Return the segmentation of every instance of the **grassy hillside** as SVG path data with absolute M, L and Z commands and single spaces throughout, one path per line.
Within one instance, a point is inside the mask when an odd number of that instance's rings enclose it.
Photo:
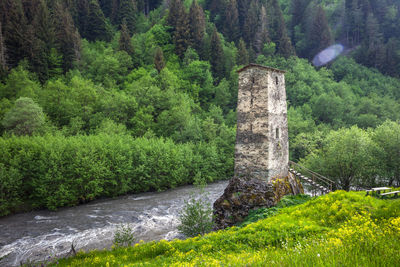
M 350 192 L 339 191 L 311 200 L 301 205 L 285 208 L 276 215 L 241 228 L 234 227 L 229 229 L 185 240 L 177 240 L 170 242 L 164 241 L 145 243 L 141 242 L 133 247 L 114 249 L 110 251 L 95 251 L 88 253 L 79 253 L 76 257 L 59 261 L 59 266 L 242 266 L 246 265 L 257 266 L 397 266 L 400 260 L 400 199 L 380 200 L 366 195 L 362 192 Z

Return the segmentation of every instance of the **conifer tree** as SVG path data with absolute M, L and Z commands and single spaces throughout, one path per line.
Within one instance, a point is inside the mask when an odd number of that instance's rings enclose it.
M 125 20 L 123 20 L 121 27 L 119 42 L 119 49 L 125 51 L 130 55 L 133 55 L 134 51 L 133 45 L 132 45 L 131 41 L 131 37 Z
M 288 57 L 295 54 L 294 50 L 291 43 L 290 39 L 288 36 L 284 19 L 281 9 L 279 5 L 278 0 L 272 0 L 271 7 L 274 15 L 272 18 L 272 30 L 270 31 L 271 35 L 271 39 L 276 45 L 277 49 L 277 53 L 283 55 L 284 57 Z
M 118 16 L 120 4 L 120 0 L 108 0 L 111 1 L 111 21 L 115 24 L 117 24 L 118 20 Z
M 112 2 L 114 1 L 108 0 L 99 0 L 99 3 L 102 10 L 105 16 L 106 17 L 110 17 L 110 16 L 112 12 Z
M 223 11 L 225 7 L 225 1 L 223 0 L 209 0 L 211 1 L 207 1 L 206 4 L 205 8 L 210 11 L 211 19 L 212 20 L 214 21 L 217 15 L 223 13 Z
M 216 28 L 215 26 L 211 37 L 210 50 L 210 59 L 211 67 L 212 71 L 214 74 L 218 79 L 216 80 L 222 79 L 225 74 L 225 68 L 224 55 L 222 46 L 220 38 Z
M 154 65 L 158 72 L 159 74 L 164 67 L 165 67 L 165 63 L 162 49 L 159 47 L 157 47 L 155 51 L 154 60 Z
M 183 0 L 171 0 L 169 6 L 169 10 L 167 20 L 167 24 L 173 28 L 173 32 L 174 31 L 178 23 L 178 20 L 181 15 L 184 11 L 184 7 L 182 1 Z
M 248 12 L 251 0 L 237 0 L 238 14 L 239 23 L 241 31 L 243 32 L 244 30 L 245 20 L 247 16 L 247 12 Z M 242 36 L 243 38 L 243 35 Z
M 371 12 L 371 8 L 368 0 L 345 0 L 345 10 L 344 27 L 345 37 L 348 46 L 352 47 L 357 45 L 362 42 L 364 33 L 363 32 L 365 28 L 365 24 L 369 13 Z
M 332 39 L 331 32 L 325 13 L 324 9 L 320 6 L 317 6 L 312 24 L 309 35 L 308 34 L 309 46 L 308 44 L 309 50 L 308 56 L 311 60 L 316 54 L 332 44 Z
M 254 38 L 258 27 L 258 15 L 259 5 L 257 1 L 251 1 L 250 6 L 245 19 L 243 29 L 243 37 L 246 42 L 252 46 L 254 42 Z
M 378 22 L 374 15 L 371 13 L 367 16 L 365 32 L 366 34 L 365 39 L 362 46 L 366 48 L 366 56 L 364 59 L 365 65 L 370 66 L 376 68 L 382 68 L 384 65 L 385 52 L 383 42 L 383 37 L 380 31 Z
M 4 1 L 4 14 L 2 14 L 3 20 L 3 33 L 5 45 L 7 49 L 8 61 L 11 67 L 17 66 L 18 62 L 28 56 L 27 52 L 29 49 L 29 44 L 27 39 L 27 21 L 24 12 L 21 0 L 15 0 L 11 1 Z
M 179 14 L 177 20 L 177 24 L 175 28 L 174 37 L 175 51 L 177 55 L 182 59 L 186 50 L 190 44 L 190 36 L 189 21 L 188 16 L 184 9 L 184 7 Z
M 249 54 L 246 48 L 246 45 L 242 38 L 240 38 L 238 46 L 237 61 L 237 65 L 247 65 L 249 62 Z
M 290 5 L 291 21 L 290 26 L 292 35 L 292 39 L 294 39 L 295 27 L 299 25 L 303 24 L 305 11 L 307 6 L 310 1 L 311 0 L 292 0 Z
M 390 38 L 387 43 L 386 46 L 386 55 L 385 66 L 384 71 L 390 75 L 397 77 L 400 77 L 400 72 L 399 74 L 398 70 L 400 67 L 400 42 L 398 39 L 394 38 Z
M 185 52 L 187 48 L 191 43 L 191 33 L 189 23 L 189 19 L 181 0 L 171 0 L 169 7 L 169 11 L 167 19 L 167 24 L 172 27 L 173 36 L 175 47 L 175 51 L 177 55 L 181 58 L 183 57 Z
M 71 14 L 62 1 L 59 1 L 55 4 L 53 21 L 54 20 L 56 40 L 56 45 L 58 49 L 61 53 L 63 58 L 63 65 L 62 65 L 64 72 L 65 72 L 72 68 L 75 61 L 79 59 L 80 55 L 80 37 L 77 29 L 74 24 Z
M 2 31 L 2 23 L 0 20 L 0 79 L 4 77 L 7 71 L 6 50 L 6 48 L 4 42 Z
M 75 20 L 75 24 L 83 38 L 85 38 L 90 39 L 87 37 L 88 33 L 88 18 L 90 10 L 89 6 L 90 2 L 90 0 L 77 0 L 76 5 L 76 13 Z
M 87 28 L 85 37 L 90 41 L 99 40 L 109 41 L 111 37 L 107 23 L 103 13 L 99 5 L 97 0 L 90 0 L 89 5 L 89 12 L 87 20 Z
M 269 41 L 268 24 L 268 20 L 267 16 L 266 7 L 263 5 L 261 5 L 261 10 L 260 10 L 258 27 L 255 34 L 253 43 L 253 47 L 256 53 L 259 54 L 262 52 L 265 43 Z
M 117 18 L 117 23 L 118 25 L 122 25 L 123 20 L 126 20 L 126 24 L 130 32 L 133 33 L 135 29 L 136 19 L 136 14 L 137 8 L 135 0 L 119 0 L 119 6 Z
M 205 31 L 205 19 L 203 10 L 196 0 L 194 0 L 190 8 L 189 15 L 189 21 L 190 35 L 192 47 L 196 49 L 198 51 L 200 50 L 204 35 Z
M 54 24 L 51 18 L 49 10 L 45 1 L 43 0 L 31 0 L 30 2 L 31 6 L 28 12 L 33 21 L 30 21 L 31 29 L 28 31 L 31 35 L 30 39 L 31 45 L 30 55 L 29 59 L 34 72 L 38 74 L 40 81 L 43 82 L 49 79 L 51 70 L 55 62 L 49 62 L 55 58 L 51 58 L 51 52 L 55 47 L 55 33 Z M 53 57 L 55 52 L 53 51 Z
M 237 4 L 236 0 L 229 0 L 229 1 L 225 10 L 225 13 L 223 27 L 223 32 L 226 37 L 231 41 L 232 41 L 236 42 L 239 38 L 240 34 L 239 19 Z

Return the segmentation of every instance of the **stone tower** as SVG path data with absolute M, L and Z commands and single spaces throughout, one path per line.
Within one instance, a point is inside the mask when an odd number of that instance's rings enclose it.
M 235 177 L 257 178 L 269 182 L 272 177 L 286 177 L 288 174 L 288 162 L 289 158 L 288 145 L 288 134 L 287 111 L 284 71 L 254 64 L 249 64 L 238 71 L 239 75 L 238 101 L 237 110 L 237 133 L 235 149 Z

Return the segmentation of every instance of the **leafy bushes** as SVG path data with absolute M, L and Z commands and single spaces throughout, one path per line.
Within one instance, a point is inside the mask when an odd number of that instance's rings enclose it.
M 196 199 L 193 197 L 186 202 L 180 214 L 179 221 L 180 219 L 180 224 L 177 229 L 186 236 L 189 237 L 193 237 L 199 235 L 203 235 L 211 231 L 213 227 L 212 209 L 211 204 L 207 200 L 203 199 L 204 195 L 199 199 Z
M 220 162 L 224 161 L 225 154 L 221 153 L 213 144 L 176 144 L 169 139 L 157 138 L 139 138 L 135 139 L 125 135 L 102 134 L 98 135 L 65 137 L 60 135 L 55 136 L 31 137 L 13 137 L 0 139 L 0 206 L 0 216 L 20 209 L 41 208 L 55 209 L 58 207 L 74 205 L 101 197 L 113 197 L 121 194 L 154 190 L 162 190 L 180 185 L 193 183 L 196 176 L 197 183 L 203 180 L 207 182 L 227 178 L 221 174 L 229 173 L 231 166 L 223 166 Z M 214 166 L 220 167 L 221 171 L 215 172 Z
M 375 129 L 364 130 L 354 126 L 349 129 L 343 128 L 336 131 L 329 132 L 323 140 L 319 149 L 316 149 L 301 161 L 308 168 L 312 170 L 328 177 L 336 182 L 339 188 L 347 190 L 351 188 L 367 188 L 381 185 L 390 186 L 396 186 L 400 185 L 400 158 L 398 157 L 400 149 L 400 124 L 396 122 L 387 121 Z
M 131 226 L 129 224 L 123 225 L 125 224 L 118 226 L 114 234 L 113 245 L 113 246 L 117 248 L 120 247 L 125 247 L 130 246 L 134 243 L 135 239 L 134 236 L 134 232 Z
M 351 192 L 337 191 L 311 200 L 303 204 L 282 209 L 275 215 L 240 228 L 233 227 L 229 229 L 208 234 L 206 236 L 168 242 L 164 240 L 157 242 L 145 243 L 141 242 L 133 247 L 118 249 L 111 251 L 95 251 L 88 253 L 80 253 L 77 257 L 61 260 L 59 266 L 107 266 L 107 262 L 111 266 L 137 266 L 142 265 L 157 266 L 260 266 L 396 266 L 400 259 L 400 199 L 394 200 L 382 200 L 371 197 L 366 197 L 364 192 Z

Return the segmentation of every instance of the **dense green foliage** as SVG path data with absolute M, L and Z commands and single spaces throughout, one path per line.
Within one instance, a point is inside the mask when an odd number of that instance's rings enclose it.
M 398 251 L 400 247 L 400 200 L 381 200 L 368 196 L 363 193 L 338 191 L 333 193 L 310 200 L 303 204 L 282 209 L 275 215 L 240 228 L 235 227 L 225 230 L 184 240 L 164 241 L 145 243 L 140 242 L 133 247 L 104 251 L 95 251 L 87 253 L 80 253 L 75 257 L 58 261 L 60 266 L 171 266 L 219 266 L 223 265 L 234 266 L 339 266 L 396 266 L 400 259 Z
M 16 210 L 45 207 L 49 209 L 86 202 L 102 196 L 111 197 L 121 194 L 165 189 L 195 182 L 200 183 L 225 178 L 232 167 L 224 164 L 224 153 L 219 151 L 216 145 L 201 143 L 174 144 L 172 140 L 160 138 L 141 138 L 133 139 L 129 136 L 117 134 L 100 134 L 98 135 L 65 137 L 61 135 L 37 137 L 14 137 L 0 139 L 0 208 L 0 215 L 4 215 Z

